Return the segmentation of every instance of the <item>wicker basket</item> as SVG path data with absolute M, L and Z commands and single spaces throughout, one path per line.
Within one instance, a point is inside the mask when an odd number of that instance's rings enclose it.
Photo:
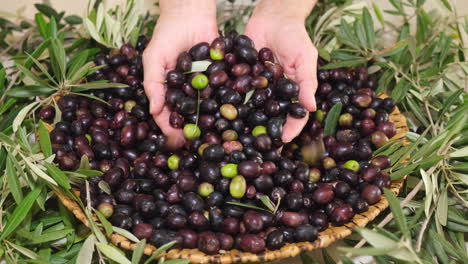
M 343 238 L 351 234 L 354 228 L 359 227 L 364 227 L 385 209 L 388 207 L 388 201 L 383 195 L 381 199 L 377 204 L 369 206 L 369 210 L 361 214 L 356 214 L 353 218 L 351 222 L 339 227 L 330 225 L 330 227 L 324 231 L 319 233 L 318 238 L 312 242 L 288 243 L 280 249 L 272 251 L 268 250 L 259 254 L 254 254 L 237 250 L 224 251 L 216 255 L 208 255 L 196 249 L 173 249 L 168 251 L 161 255 L 168 259 L 187 259 L 192 263 L 218 263 L 223 264 L 270 261 L 284 258 L 293 257 L 303 252 L 327 247 L 334 242 Z M 405 141 L 405 136 L 408 131 L 408 129 L 405 117 L 401 114 L 398 108 L 396 108 L 390 115 L 390 120 L 397 126 L 397 134 L 391 139 Z M 62 202 L 76 217 L 86 225 L 88 225 L 88 221 L 83 211 L 77 203 L 72 199 L 63 194 L 59 193 L 57 195 Z M 113 244 L 121 248 L 134 251 L 137 245 L 133 242 L 121 235 L 114 233 L 109 237 Z M 403 183 L 404 178 L 396 181 L 392 182 L 390 189 L 394 194 L 398 194 Z M 150 255 L 157 249 L 152 245 L 147 245 L 144 251 L 145 254 Z M 379 94 L 379 98 L 384 98 L 389 97 L 385 94 Z

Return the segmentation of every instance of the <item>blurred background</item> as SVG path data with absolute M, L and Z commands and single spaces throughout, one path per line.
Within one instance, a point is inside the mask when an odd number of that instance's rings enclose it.
M 32 17 L 36 11 L 33 5 L 35 3 L 47 3 L 53 5 L 56 10 L 60 11 L 62 10 L 69 14 L 83 15 L 87 6 L 88 0 L 72 0 L 74 1 L 66 0 L 2 0 L 0 7 L 0 15 L 5 14 L 5 12 L 12 13 L 16 13 L 28 17 Z M 450 2 L 459 9 L 460 15 L 468 14 L 468 0 L 451 0 Z M 360 1 L 370 3 L 375 2 L 381 9 L 385 9 L 386 7 L 390 6 L 390 2 L 387 0 L 362 0 Z M 156 10 L 155 4 L 158 0 L 145 0 L 145 4 L 147 8 Z M 440 1 L 430 0 L 426 0 L 426 6 L 431 7 L 431 6 L 440 7 Z M 107 2 L 110 7 L 118 3 L 124 3 L 126 0 L 107 0 Z M 256 2 L 250 0 L 237 0 L 235 4 L 251 4 Z M 218 2 L 222 2 L 226 0 L 218 0 Z

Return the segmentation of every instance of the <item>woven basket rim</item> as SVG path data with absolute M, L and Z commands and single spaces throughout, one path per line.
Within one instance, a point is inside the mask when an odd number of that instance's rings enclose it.
M 187 259 L 192 263 L 217 263 L 224 264 L 267 261 L 276 260 L 296 256 L 302 252 L 310 251 L 321 248 L 326 248 L 331 244 L 351 234 L 354 229 L 358 227 L 364 227 L 384 210 L 388 207 L 388 200 L 382 195 L 381 199 L 378 203 L 369 206 L 368 211 L 354 216 L 352 221 L 342 226 L 334 226 L 330 224 L 327 229 L 319 233 L 318 238 L 312 242 L 288 243 L 280 249 L 276 250 L 267 250 L 259 254 L 255 254 L 236 250 L 222 251 L 218 254 L 214 255 L 209 255 L 204 253 L 197 249 L 172 249 L 160 255 L 160 257 L 164 256 L 167 259 Z M 407 126 L 406 119 L 396 106 L 394 110 L 389 117 L 391 122 L 395 123 L 397 130 L 397 134 L 390 140 L 399 140 L 406 144 L 409 142 L 404 138 L 409 130 Z M 89 223 L 85 214 L 77 202 L 63 193 L 57 192 L 59 198 L 65 207 L 75 215 L 75 217 L 88 226 Z M 112 233 L 109 238 L 113 244 L 121 248 L 132 251 L 136 249 L 137 243 L 132 242 L 128 238 L 116 233 Z M 391 182 L 390 191 L 397 195 L 402 187 L 405 178 Z M 143 251 L 147 255 L 151 255 L 158 249 L 154 246 L 148 243 Z M 386 98 L 389 96 L 384 93 L 379 93 L 378 98 Z

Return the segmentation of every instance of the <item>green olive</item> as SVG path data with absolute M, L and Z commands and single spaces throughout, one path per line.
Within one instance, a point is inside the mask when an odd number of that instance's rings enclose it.
M 360 167 L 359 163 L 355 160 L 349 160 L 345 162 L 343 166 L 345 168 L 353 171 L 357 173 L 359 171 Z
M 85 134 L 86 139 L 87 139 L 89 144 L 91 144 L 92 140 L 92 138 L 90 134 Z
M 106 218 L 109 218 L 114 212 L 114 206 L 112 204 L 108 203 L 100 203 L 97 208 L 100 213 Z
M 320 123 L 323 121 L 326 114 L 323 110 L 319 109 L 315 112 L 315 116 L 316 120 Z
M 209 82 L 209 80 L 207 76 L 203 74 L 199 74 L 195 76 L 194 76 L 191 82 L 193 88 L 198 90 L 202 90 L 202 89 L 206 88 Z
M 327 158 L 324 158 L 322 162 L 323 162 L 323 167 L 326 169 L 330 169 L 336 167 L 336 163 L 334 159 L 330 157 L 325 157 Z
M 210 58 L 213 60 L 222 60 L 224 57 L 223 51 L 221 50 L 216 49 L 212 48 L 210 50 Z
M 257 126 L 252 130 L 252 135 L 256 137 L 257 136 L 262 134 L 266 134 L 267 132 L 266 127 L 261 125 Z
M 225 130 L 222 134 L 222 139 L 225 141 L 234 141 L 238 139 L 238 134 L 235 130 L 229 129 L 227 130 Z
M 232 178 L 238 175 L 238 165 L 233 163 L 230 163 L 225 165 L 221 168 L 221 172 L 222 176 L 229 178 Z
M 321 177 L 321 173 L 319 169 L 315 168 L 311 168 L 309 172 L 309 181 L 313 182 L 317 182 L 319 181 Z
M 237 118 L 238 112 L 236 108 L 236 107 L 231 104 L 223 104 L 220 108 L 220 112 L 223 117 L 229 120 L 233 120 Z
M 214 190 L 214 189 L 213 185 L 207 182 L 203 182 L 205 183 L 201 183 L 198 187 L 198 192 L 200 196 L 205 197 L 209 196 Z
M 230 193 L 232 197 L 240 199 L 241 198 L 245 195 L 246 189 L 246 181 L 244 177 L 239 175 L 240 176 L 235 176 L 232 180 L 230 184 Z
M 136 107 L 136 102 L 133 100 L 129 100 L 125 102 L 124 107 L 125 111 L 127 112 L 131 112 L 131 110 L 132 110 L 135 105 Z
M 179 168 L 180 158 L 180 157 L 175 154 L 171 155 L 168 159 L 168 165 L 169 169 L 174 170 L 178 169 Z
M 201 135 L 201 132 L 199 127 L 195 124 L 186 124 L 184 127 L 183 131 L 185 138 L 186 138 L 190 140 L 197 138 Z

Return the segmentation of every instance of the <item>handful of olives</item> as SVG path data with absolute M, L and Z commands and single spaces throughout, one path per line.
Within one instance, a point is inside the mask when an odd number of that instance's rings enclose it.
M 284 77 L 282 66 L 275 62 L 273 52 L 266 47 L 256 51 L 252 41 L 246 36 L 232 32 L 217 38 L 211 43 L 199 43 L 179 55 L 175 69 L 167 73 L 166 81 L 167 91 L 165 100 L 172 110 L 169 122 L 172 127 L 183 129 L 187 142 L 183 148 L 172 153 L 166 146 L 166 138 L 148 113 L 149 104 L 142 85 L 143 76 L 141 56 L 147 42 L 145 37 L 140 37 L 136 46 L 124 45 L 119 53 L 111 55 L 100 54 L 95 57 L 95 63 L 104 67 L 92 74 L 91 79 L 127 83 L 130 87 L 88 91 L 90 95 L 100 98 L 109 104 L 85 97 L 65 95 L 57 102 L 63 117 L 50 134 L 56 164 L 63 170 L 77 170 L 82 156 L 87 156 L 91 169 L 101 171 L 103 175 L 89 178 L 89 189 L 81 185 L 81 198 L 86 204 L 88 192 L 91 205 L 102 213 L 115 226 L 129 230 L 140 239 L 145 238 L 158 247 L 175 239 L 178 248 L 197 248 L 207 254 L 217 254 L 222 250 L 236 249 L 254 253 L 280 249 L 287 243 L 314 241 L 330 224 L 339 226 L 351 221 L 354 215 L 365 211 L 380 200 L 382 189 L 390 186 L 391 180 L 386 170 L 392 164 L 387 156 L 372 156 L 374 150 L 388 142 L 396 133 L 396 126 L 388 119 L 395 106 L 394 100 L 377 98 L 374 93 L 378 80 L 363 67 L 318 70 L 317 112 L 310 115 L 306 128 L 293 142 L 285 145 L 281 140 L 282 130 L 286 117 L 303 118 L 308 113 L 297 100 L 299 89 L 295 82 Z M 204 72 L 190 73 L 193 62 L 209 59 L 211 63 Z M 40 118 L 49 123 L 55 118 L 55 108 L 45 106 L 40 112 Z M 337 103 L 343 104 L 342 112 L 336 120 L 326 119 L 328 112 Z M 325 122 L 337 122 L 336 135 L 323 136 Z M 264 203 L 265 199 L 279 208 L 273 211 Z M 102 189 L 103 181 L 109 186 L 110 194 Z M 310 151 L 306 151 L 306 146 L 319 146 Z

